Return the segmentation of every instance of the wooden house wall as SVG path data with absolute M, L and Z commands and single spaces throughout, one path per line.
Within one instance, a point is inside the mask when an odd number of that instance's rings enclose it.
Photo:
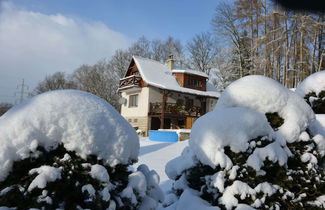
M 206 79 L 207 78 L 196 75 L 180 73 L 173 73 L 173 74 L 176 78 L 178 82 L 182 87 L 194 89 L 202 91 L 206 91 Z M 197 80 L 201 82 L 202 86 L 200 86 L 200 87 L 187 84 L 187 81 L 188 79 L 193 80 Z

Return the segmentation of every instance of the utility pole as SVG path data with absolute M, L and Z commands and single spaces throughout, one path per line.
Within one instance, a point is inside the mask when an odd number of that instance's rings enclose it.
M 27 91 L 30 88 L 25 84 L 24 79 L 23 79 L 21 84 L 19 85 L 17 85 L 17 92 L 15 92 L 15 96 L 19 95 L 18 96 L 18 99 L 16 99 L 16 105 L 18 100 L 18 104 L 22 103 L 24 100 L 25 95 L 28 94 L 25 90 L 25 87 Z

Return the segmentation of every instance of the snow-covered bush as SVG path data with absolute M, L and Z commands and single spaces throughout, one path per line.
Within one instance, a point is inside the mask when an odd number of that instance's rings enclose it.
M 166 172 L 170 179 L 174 180 L 172 192 L 165 199 L 164 206 L 168 209 L 213 209 L 217 207 L 223 209 L 249 209 L 253 208 L 264 209 L 317 208 L 325 207 L 324 197 L 325 193 L 325 176 L 324 169 L 318 164 L 323 154 L 318 150 L 320 143 L 315 141 L 307 128 L 313 121 L 315 117 L 311 109 L 304 100 L 275 81 L 261 76 L 247 76 L 231 84 L 221 96 L 214 110 L 198 119 L 193 126 L 189 142 L 189 147 L 185 148 L 180 156 L 170 161 L 166 166 Z
M 246 107 L 254 110 L 266 115 L 270 121 L 280 121 L 280 126 L 276 128 L 276 132 L 281 135 L 289 142 L 294 142 L 299 136 L 301 132 L 305 131 L 311 121 L 315 120 L 315 115 L 309 106 L 296 94 L 283 86 L 279 83 L 270 78 L 256 75 L 244 77 L 234 82 L 227 87 L 219 99 L 215 109 L 234 107 Z M 283 124 L 281 124 L 281 117 L 283 120 Z
M 135 130 L 119 114 L 111 105 L 98 97 L 85 92 L 73 90 L 62 90 L 49 92 L 39 95 L 24 103 L 14 107 L 0 118 L 0 206 L 15 207 L 21 209 L 38 208 L 53 209 L 57 208 L 66 209 L 86 208 L 91 209 L 154 209 L 163 198 L 162 192 L 158 186 L 159 178 L 155 171 L 151 171 L 144 165 L 139 166 L 136 172 L 132 172 L 128 167 L 137 160 L 139 149 L 139 141 Z
M 306 100 L 306 101 L 312 108 L 316 114 L 325 114 L 325 70 L 319 72 L 317 72 L 309 76 L 297 86 L 296 92 L 297 93 Z

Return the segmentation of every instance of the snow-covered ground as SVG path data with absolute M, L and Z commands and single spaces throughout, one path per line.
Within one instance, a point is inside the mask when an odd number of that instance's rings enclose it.
M 140 137 L 140 147 L 139 158 L 138 162 L 134 165 L 135 169 L 139 164 L 146 164 L 151 170 L 155 170 L 160 176 L 160 185 L 163 191 L 165 192 L 169 190 L 172 182 L 168 178 L 165 172 L 165 166 L 167 162 L 171 160 L 180 155 L 184 148 L 188 145 L 188 141 L 183 141 L 170 143 L 164 142 L 150 141 L 148 138 Z
M 98 202 L 94 199 L 96 195 L 111 209 L 129 205 L 140 210 L 154 209 L 163 207 L 167 210 L 206 210 L 223 208 L 230 209 L 249 209 L 253 208 L 273 209 L 286 208 L 287 202 L 294 207 L 325 206 L 324 192 L 318 190 L 323 188 L 325 174 L 316 158 L 325 156 L 325 113 L 316 115 L 304 99 L 272 79 L 261 76 L 247 76 L 230 84 L 220 97 L 215 109 L 196 120 L 192 128 L 190 141 L 175 142 L 156 142 L 143 137 L 139 138 L 133 128 L 108 103 L 94 95 L 80 91 L 70 90 L 49 92 L 37 96 L 25 103 L 14 107 L 0 118 L 0 182 L 7 179 L 11 173 L 17 174 L 15 186 L 11 183 L 4 189 L 0 189 L 0 197 L 12 193 L 19 193 L 14 198 L 21 196 L 40 204 L 45 198 L 47 203 L 52 205 L 52 197 L 57 194 L 51 193 L 47 199 L 47 183 L 69 179 L 80 173 L 73 164 L 71 155 L 82 159 L 77 167 L 85 170 L 86 178 L 74 181 L 72 188 L 78 187 L 78 194 L 88 193 L 88 198 L 83 202 Z M 16 162 L 27 161 L 34 162 L 34 158 L 41 159 L 43 154 L 56 151 L 61 146 L 64 152 L 35 167 L 27 168 L 24 174 L 14 171 Z M 123 174 L 127 181 L 122 191 L 114 192 Z M 126 168 L 119 169 L 116 164 L 123 164 L 134 168 L 131 174 L 126 173 Z M 29 177 L 29 183 L 23 183 L 24 187 L 20 187 L 22 177 Z M 31 193 L 36 188 L 41 189 L 37 198 Z M 275 174 L 281 174 L 283 180 L 274 180 Z M 56 206 L 60 207 L 69 201 L 63 200 Z M 16 206 L 16 201 L 13 202 L 5 206 Z M 91 185 L 90 178 L 98 181 Z M 136 158 L 138 163 L 130 166 Z M 90 158 L 91 154 L 98 158 Z M 172 186 L 174 191 L 169 192 Z

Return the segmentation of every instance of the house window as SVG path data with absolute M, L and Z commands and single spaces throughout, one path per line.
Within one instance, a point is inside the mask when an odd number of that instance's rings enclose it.
M 202 81 L 194 79 L 188 78 L 187 78 L 186 82 L 188 86 L 201 87 L 202 87 Z
M 129 107 L 138 107 L 138 94 L 136 95 L 130 95 L 129 100 Z
M 190 87 L 191 83 L 191 79 L 189 78 L 188 77 L 186 81 L 187 85 L 189 85 Z

